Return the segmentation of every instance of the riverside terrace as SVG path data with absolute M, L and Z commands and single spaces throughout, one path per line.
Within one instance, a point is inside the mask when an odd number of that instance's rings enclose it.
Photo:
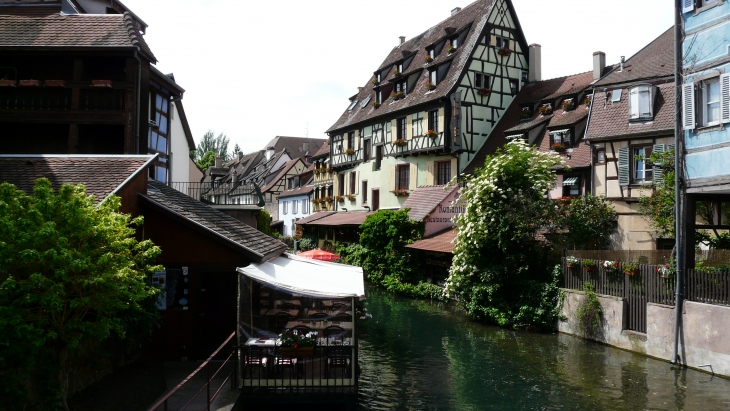
M 357 302 L 365 297 L 362 268 L 301 258 L 286 254 L 268 262 L 239 268 L 239 317 L 238 338 L 239 362 L 238 384 L 247 403 L 257 403 L 268 401 L 289 402 L 293 396 L 299 401 L 321 401 L 324 395 L 331 401 L 351 402 L 357 394 L 358 363 L 358 332 L 356 324 Z

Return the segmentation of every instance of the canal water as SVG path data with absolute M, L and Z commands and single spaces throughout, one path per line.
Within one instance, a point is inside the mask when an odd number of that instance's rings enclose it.
M 409 299 L 392 295 L 374 287 L 368 287 L 367 309 L 373 316 L 368 325 L 368 337 L 360 342 L 360 360 L 361 368 L 358 410 L 607 410 L 682 410 L 723 411 L 730 410 L 730 381 L 697 371 L 675 367 L 671 364 L 562 334 L 542 334 L 503 329 L 475 324 L 443 303 Z

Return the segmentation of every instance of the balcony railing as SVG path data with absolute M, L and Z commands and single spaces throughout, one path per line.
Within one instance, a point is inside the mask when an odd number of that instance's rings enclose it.
M 39 86 L 37 87 L 0 87 L 0 110 L 72 110 L 72 96 L 73 92 L 72 88 L 62 87 L 49 87 Z M 78 110 L 89 111 L 117 111 L 125 109 L 126 89 L 88 87 L 79 89 L 78 104 Z
M 171 182 L 170 186 L 174 189 L 183 193 L 195 199 L 208 204 L 223 205 L 252 205 L 261 207 L 265 205 L 265 201 L 259 187 L 255 184 L 245 184 L 226 182 L 214 182 Z
M 422 136 L 414 137 L 406 141 L 406 145 L 402 146 L 397 146 L 393 144 L 387 145 L 389 150 L 388 155 L 398 156 L 422 152 L 440 150 L 444 147 L 444 132 L 439 132 L 437 136 L 433 138 L 426 136 Z

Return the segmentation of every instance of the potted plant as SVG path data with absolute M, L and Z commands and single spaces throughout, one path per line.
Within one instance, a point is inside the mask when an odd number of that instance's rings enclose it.
M 541 106 L 540 106 L 538 110 L 539 111 L 541 115 L 546 115 L 551 114 L 553 110 L 552 109 L 549 104 L 545 104 Z
M 606 273 L 611 273 L 616 269 L 620 266 L 619 265 L 618 262 L 614 261 L 606 260 L 601 263 L 601 265 Z
M 403 147 L 407 145 L 407 141 L 405 139 L 401 138 L 395 140 L 392 144 L 398 147 Z
M 509 56 L 511 52 L 511 50 L 507 47 L 501 47 L 503 48 L 499 48 L 498 51 L 497 51 L 500 56 Z
M 447 52 L 450 54 L 453 53 L 458 49 L 452 45 L 448 45 L 450 46 L 447 48 Z
M 425 63 L 431 63 L 433 60 L 433 58 L 429 55 L 428 54 L 425 58 Z
M 355 154 L 355 150 L 351 148 L 349 148 L 345 150 L 344 153 L 349 156 L 353 156 Z
M 399 196 L 407 196 L 410 194 L 409 190 L 405 189 L 396 189 L 391 191 L 394 195 Z
M 551 146 L 552 150 L 557 151 L 562 151 L 566 150 L 566 146 L 564 144 L 560 143 L 553 143 Z
M 438 135 L 438 134 L 435 130 L 431 129 L 430 128 L 427 132 L 426 136 L 432 139 L 435 139 Z
M 491 94 L 491 90 L 490 88 L 482 87 L 477 90 L 477 94 L 481 96 L 488 96 Z
M 662 279 L 663 278 L 670 278 L 674 276 L 675 270 L 670 264 L 666 263 L 658 266 L 657 265 L 656 271 Z
M 325 196 L 323 201 L 326 202 L 330 203 L 333 202 L 333 198 L 329 196 Z
M 347 199 L 351 201 L 355 201 L 356 200 L 356 196 L 353 194 L 350 194 L 346 195 Z
M 335 200 L 338 202 L 344 202 L 345 197 L 343 196 L 335 196 Z
M 370 104 L 376 109 L 379 107 L 380 107 L 381 103 L 380 103 L 376 101 L 375 101 Z
M 532 110 L 529 108 L 531 107 L 525 107 L 521 109 L 521 111 L 520 115 L 521 119 L 529 119 L 532 115 Z
M 430 91 L 434 90 L 437 87 L 430 81 L 428 81 L 426 85 L 427 89 Z
M 391 93 L 391 97 L 395 100 L 399 100 L 405 97 L 404 91 L 403 93 L 402 91 L 396 92 L 395 91 Z
M 583 104 L 587 107 L 589 107 L 591 104 L 591 97 L 586 97 L 583 102 Z
M 582 262 L 583 268 L 587 271 L 595 271 L 597 266 L 596 262 L 593 260 L 587 259 L 583 259 Z
M 569 111 L 573 109 L 574 107 L 572 99 L 571 100 L 567 100 L 562 102 L 561 107 L 564 111 Z
M 568 268 L 572 268 L 577 267 L 581 260 L 576 257 L 572 256 L 568 256 L 567 258 L 566 256 L 566 265 Z
M 279 343 L 282 355 L 290 357 L 308 356 L 312 356 L 316 345 L 317 331 L 311 331 L 305 334 L 301 334 L 294 330 L 294 331 L 283 333 L 279 335 Z
M 629 262 L 627 263 L 623 263 L 622 265 L 623 271 L 625 275 L 633 276 L 638 274 L 639 272 L 639 268 L 637 263 L 633 262 Z
M 399 77 L 403 74 L 397 69 L 395 69 L 394 74 L 395 77 Z

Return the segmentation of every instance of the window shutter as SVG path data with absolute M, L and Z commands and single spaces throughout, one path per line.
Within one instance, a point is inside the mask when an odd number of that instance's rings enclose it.
M 425 179 L 425 185 L 429 186 L 434 184 L 434 180 L 435 180 L 434 176 L 435 162 L 427 162 L 426 174 Z
M 695 128 L 695 112 L 694 89 L 694 82 L 689 82 L 682 85 L 682 104 L 683 130 L 691 130 Z
M 726 123 L 730 122 L 730 73 L 720 75 L 720 113 L 721 117 L 720 120 L 722 123 Z
M 452 158 L 451 161 L 451 179 L 454 179 L 458 174 L 457 163 L 458 165 L 457 160 L 456 158 Z
M 396 181 L 397 165 L 394 165 L 390 167 L 390 172 L 389 189 L 390 191 L 394 191 L 396 186 Z
M 413 129 L 412 131 L 413 125 L 413 116 L 411 115 L 407 115 L 406 120 L 406 140 L 411 140 L 413 137 Z
M 655 185 L 661 185 L 662 181 L 662 167 L 653 164 L 653 181 Z M 655 144 L 652 148 L 652 153 L 664 153 L 665 149 L 664 144 Z
M 631 119 L 638 118 L 640 110 L 639 105 L 640 107 L 639 100 L 639 87 L 635 87 L 629 90 L 629 118 Z
M 682 0 L 682 12 L 685 13 L 692 12 L 694 9 L 694 2 L 697 0 Z
M 618 149 L 618 174 L 619 186 L 628 186 L 630 182 L 630 172 L 629 147 L 622 147 Z
M 409 175 L 409 190 L 412 191 L 416 189 L 417 185 L 417 179 L 418 165 L 415 163 L 410 163 L 409 166 L 410 166 Z
M 359 171 L 356 171 L 355 183 L 355 194 L 359 194 L 359 185 L 361 185 L 357 183 L 359 183 Z
M 398 120 L 394 119 L 392 120 L 391 121 L 391 141 L 394 142 L 397 140 L 397 121 Z
M 339 193 L 339 176 L 336 174 L 335 173 L 333 180 L 333 194 L 336 195 L 338 195 L 334 193 Z

